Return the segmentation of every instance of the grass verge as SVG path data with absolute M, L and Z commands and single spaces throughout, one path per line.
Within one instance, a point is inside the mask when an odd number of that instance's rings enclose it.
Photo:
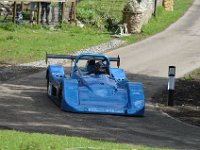
M 15 64 L 34 61 L 44 59 L 46 52 L 60 54 L 58 53 L 66 54 L 73 51 L 79 50 L 83 48 L 86 48 L 103 43 L 111 40 L 109 33 L 105 33 L 99 32 L 96 28 L 90 27 L 86 27 L 82 29 L 78 27 L 72 26 L 70 25 L 62 26 L 62 29 L 52 30 L 38 26 L 32 28 L 28 25 L 16 26 L 12 24 L 5 24 L 5 26 L 2 25 L 0 29 L 0 62 L 4 63 Z
M 111 40 L 110 33 L 109 32 L 105 33 L 101 32 L 96 28 L 91 26 L 81 29 L 81 28 L 68 25 L 56 30 L 51 31 L 48 27 L 42 28 L 38 26 L 31 27 L 27 25 L 21 26 L 16 26 L 12 24 L 8 24 L 4 25 L 0 25 L 0 63 L 18 64 L 21 63 L 34 61 L 44 59 L 46 52 L 51 53 L 61 54 L 66 54 L 73 51 L 78 50 L 100 44 Z M 150 20 L 148 24 L 144 26 L 142 34 L 121 38 L 126 41 L 126 44 L 130 44 L 143 39 L 150 36 L 162 31 L 167 28 L 170 24 L 174 23 L 177 19 L 181 17 L 189 7 L 192 4 L 193 0 L 174 0 L 174 12 L 168 12 L 164 11 L 162 7 L 159 7 L 157 13 L 157 17 Z M 87 19 L 93 12 L 85 8 L 91 8 L 92 11 L 100 11 L 104 12 L 103 16 L 106 17 L 117 18 L 113 20 L 120 20 L 122 15 L 121 10 L 125 4 L 125 0 L 114 2 L 113 0 L 109 2 L 110 6 L 106 4 L 109 3 L 105 0 L 100 1 L 93 6 L 94 2 L 90 0 L 88 1 L 81 1 L 80 6 L 80 15 L 86 16 Z M 94 13 L 94 18 L 98 18 Z
M 53 135 L 45 134 L 31 133 L 33 134 L 15 131 L 1 130 L 0 130 L 0 150 L 167 150 L 165 149 L 153 148 L 149 147 L 139 146 L 133 146 L 124 144 L 120 144 L 109 142 L 98 141 L 86 139 L 87 138 L 72 137 Z

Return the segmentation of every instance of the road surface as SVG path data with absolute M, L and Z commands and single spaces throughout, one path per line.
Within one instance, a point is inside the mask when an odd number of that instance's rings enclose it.
M 200 128 L 182 123 L 158 111 L 151 105 L 147 102 L 146 113 L 144 118 L 138 117 L 130 117 L 106 115 L 86 114 L 79 114 L 63 112 L 53 103 L 47 98 L 46 90 L 45 71 L 41 72 L 0 83 L 0 127 L 6 129 L 15 129 L 24 131 L 48 133 L 67 135 L 80 136 L 92 139 L 97 139 L 139 145 L 143 145 L 157 147 L 166 147 L 178 149 L 200 149 Z M 116 56 L 119 54 L 122 60 L 121 67 L 127 71 L 129 78 L 133 81 L 140 81 L 144 83 L 146 96 L 147 101 L 158 90 L 167 84 L 167 73 L 169 64 L 177 66 L 177 76 L 180 77 L 196 68 L 200 66 L 200 1 L 196 0 L 193 5 L 185 15 L 179 21 L 172 25 L 165 31 L 135 44 L 124 47 L 108 53 L 109 56 Z

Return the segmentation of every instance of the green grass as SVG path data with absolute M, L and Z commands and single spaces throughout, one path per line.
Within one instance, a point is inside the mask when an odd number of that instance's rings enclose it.
M 33 28 L 26 26 L 28 25 L 20 26 L 16 26 L 12 24 L 7 24 L 4 26 L 2 25 L 0 29 L 0 63 L 22 63 L 27 62 L 44 59 L 46 52 L 51 53 L 59 53 L 66 54 L 73 51 L 83 49 L 81 48 L 86 48 L 106 42 L 111 40 L 110 34 L 100 32 L 96 29 L 92 27 L 86 27 L 82 29 L 78 27 L 68 25 L 63 27 L 63 30 L 59 29 L 55 31 L 52 31 L 49 29 L 42 28 L 37 26 Z
M 182 79 L 183 80 L 187 81 L 191 81 L 197 79 L 199 80 L 200 78 L 200 68 L 197 69 L 185 75 Z
M 43 28 L 39 26 L 31 27 L 27 25 L 20 26 L 16 26 L 10 23 L 4 25 L 0 25 L 0 63 L 18 64 L 21 63 L 34 61 L 44 59 L 46 52 L 50 53 L 63 54 L 67 54 L 67 53 L 100 44 L 111 40 L 109 32 L 103 32 L 93 26 L 87 26 L 83 29 L 74 26 L 68 25 L 64 26 L 60 29 L 53 31 L 47 28 Z M 125 40 L 127 45 L 143 39 L 150 36 L 162 31 L 167 28 L 170 24 L 174 23 L 177 19 L 181 17 L 189 7 L 192 4 L 193 0 L 174 0 L 174 4 L 175 4 L 173 12 L 167 12 L 162 9 L 162 7 L 159 7 L 157 13 L 157 17 L 150 20 L 148 24 L 143 27 L 143 31 L 141 34 L 123 38 L 121 39 Z M 103 17 L 107 17 L 118 22 L 122 19 L 122 10 L 127 1 L 128 0 L 113 0 L 109 1 L 105 0 L 83 0 L 78 4 L 78 12 L 85 17 L 91 16 L 90 20 L 95 19 L 98 26 L 104 25 L 104 20 L 100 19 Z M 81 14 L 79 11 L 80 10 L 84 11 Z
M 141 146 L 134 146 L 109 142 L 97 141 L 79 137 L 73 137 L 54 135 L 47 134 L 31 133 L 33 134 L 15 131 L 1 130 L 0 130 L 0 150 L 70 150 L 74 149 L 72 150 L 165 150 L 167 149 L 153 148 Z
M 128 37 L 122 38 L 126 40 L 128 44 L 133 43 L 137 41 L 145 38 L 160 32 L 167 28 L 167 27 L 173 23 L 183 15 L 191 5 L 193 1 L 194 0 L 174 0 L 174 11 L 172 12 L 165 11 L 162 7 L 158 7 L 157 10 L 157 14 L 156 18 L 154 17 L 150 20 L 148 24 L 144 25 L 142 29 L 142 33 L 139 35 L 134 35 L 130 37 Z

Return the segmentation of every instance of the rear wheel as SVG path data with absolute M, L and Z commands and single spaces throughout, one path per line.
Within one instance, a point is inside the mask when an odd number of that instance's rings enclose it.
M 61 108 L 63 96 L 62 89 L 62 85 L 61 83 L 60 88 L 58 92 L 59 102 L 59 104 L 58 104 L 60 108 Z

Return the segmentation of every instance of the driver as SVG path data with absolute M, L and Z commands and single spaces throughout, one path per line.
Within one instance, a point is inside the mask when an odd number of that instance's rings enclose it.
M 88 59 L 87 66 L 87 70 L 88 74 L 94 73 L 95 65 L 95 60 L 93 59 L 89 60 Z
M 100 61 L 96 63 L 95 66 L 95 74 L 107 74 L 108 72 L 107 66 L 101 61 Z

